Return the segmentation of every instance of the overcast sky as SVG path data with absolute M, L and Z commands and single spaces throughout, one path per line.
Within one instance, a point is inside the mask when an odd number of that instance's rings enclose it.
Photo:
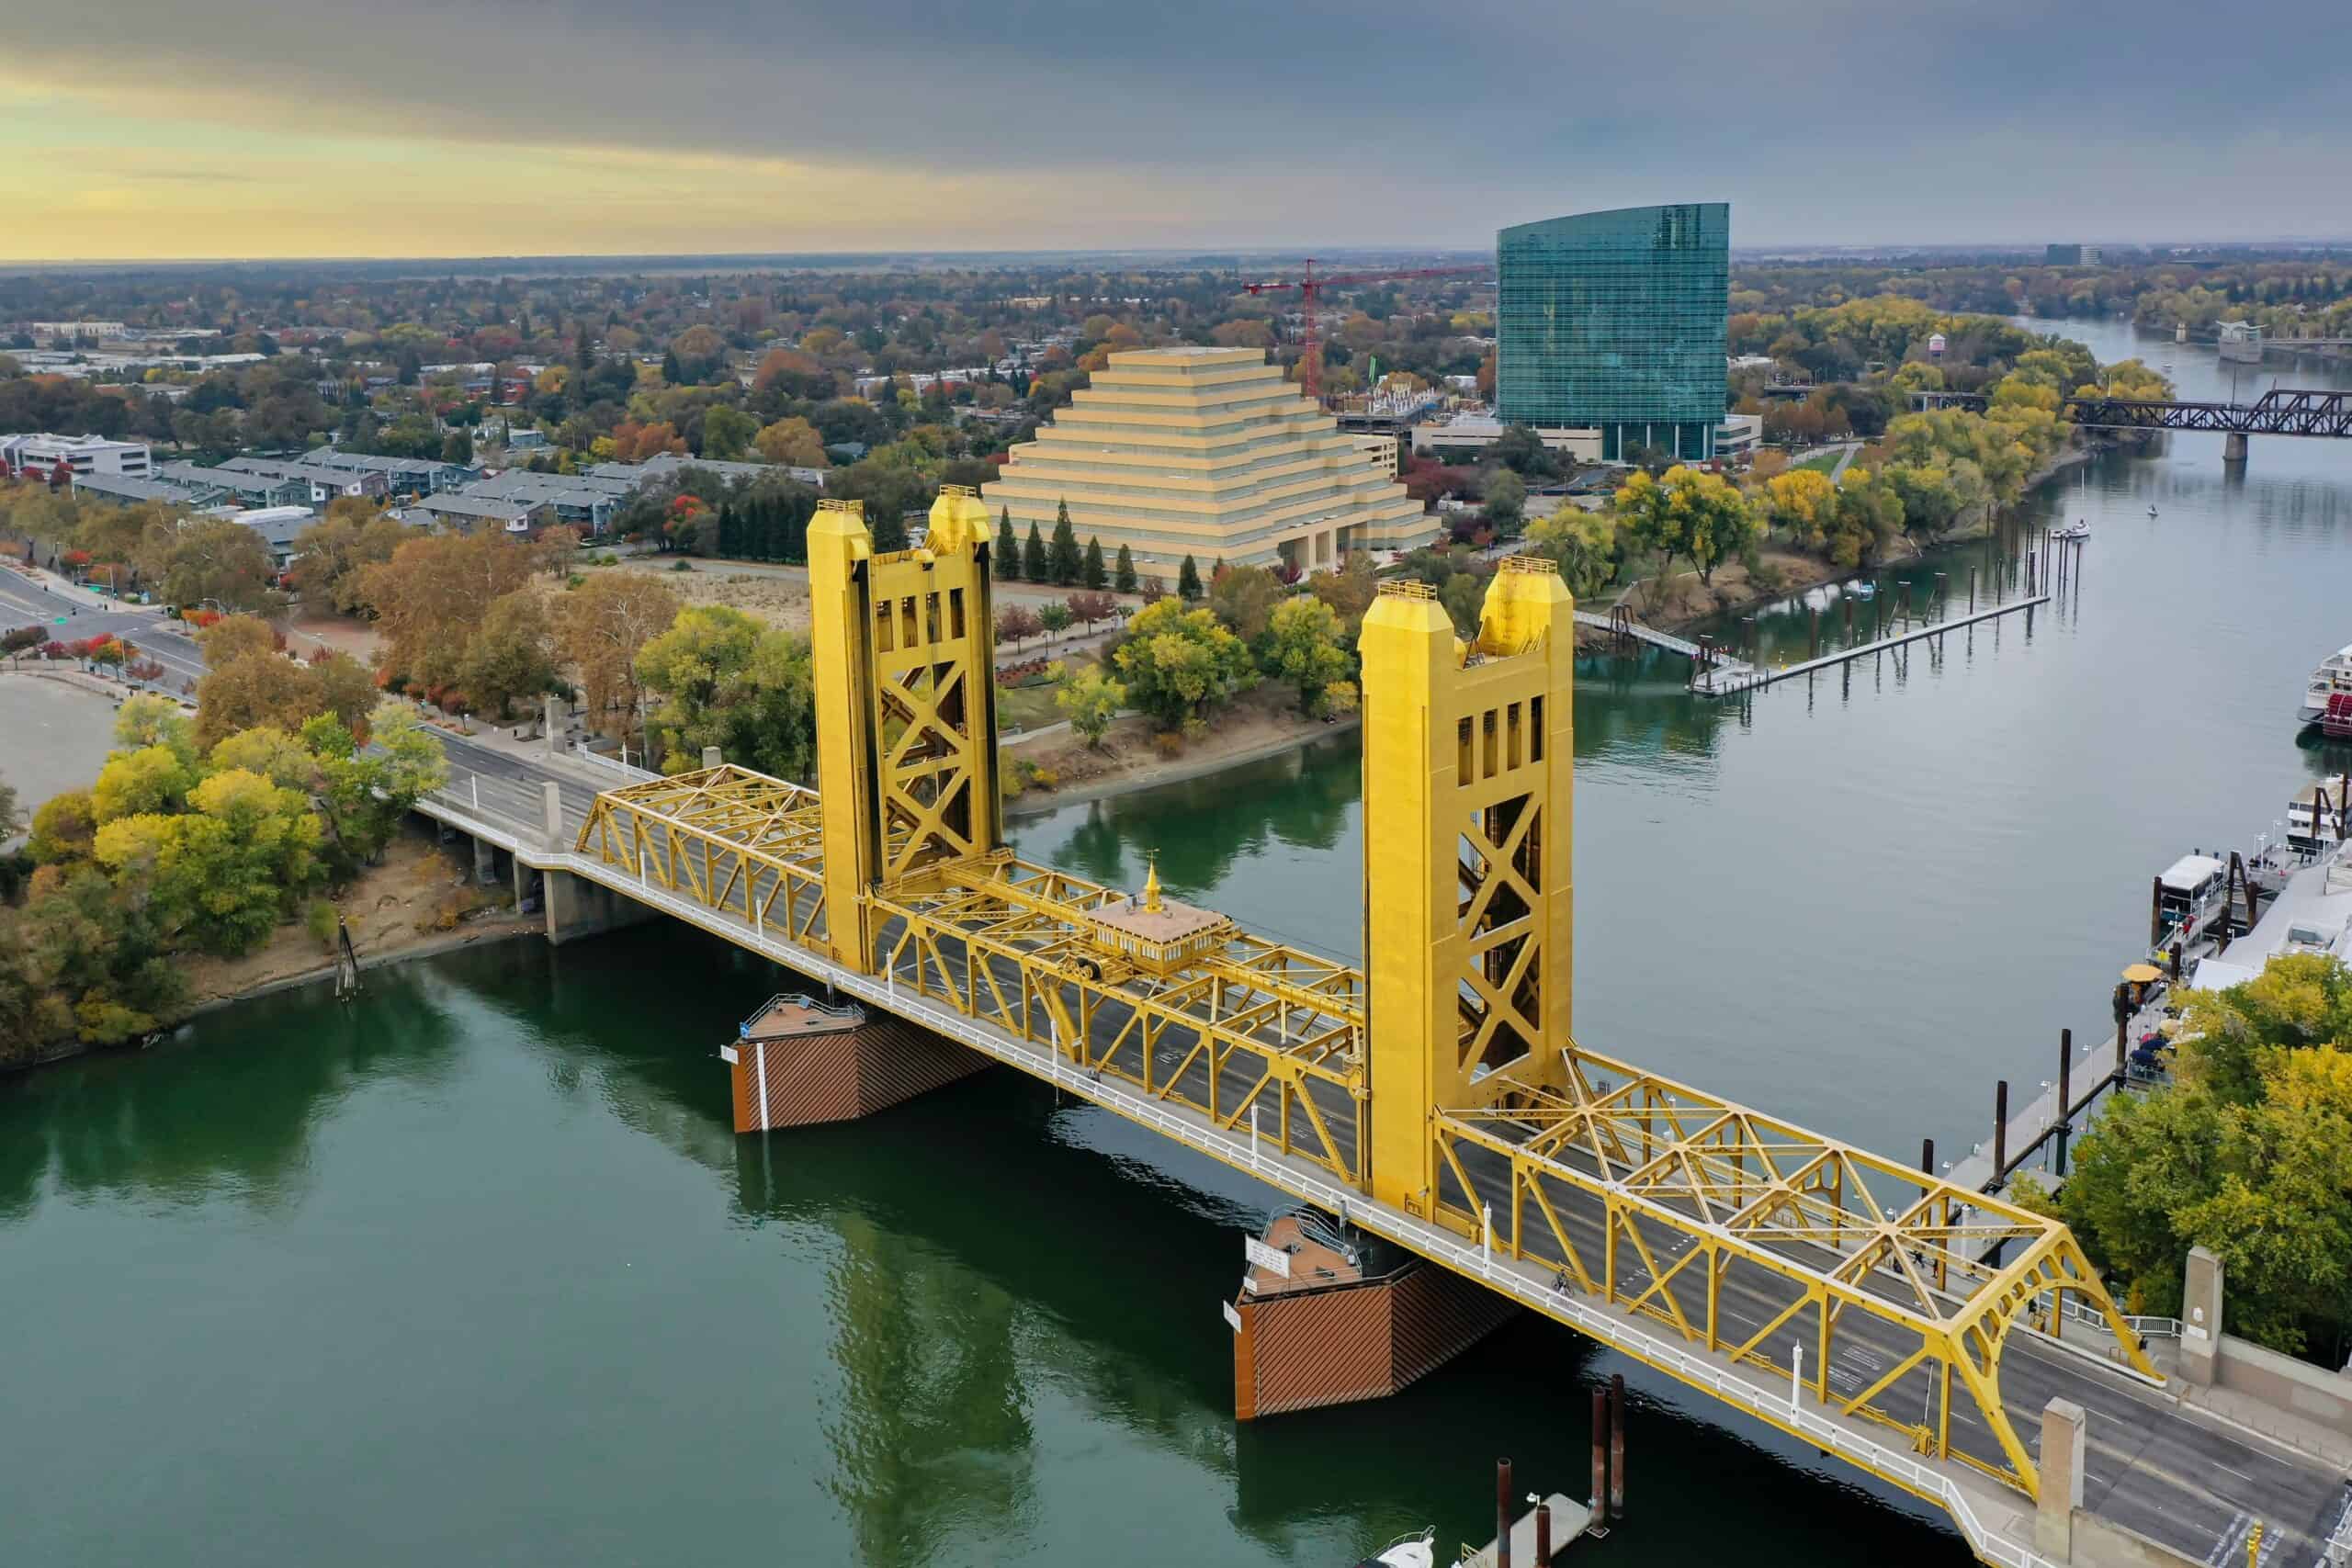
M 2225 8 L 2171 0 L 1362 0 L 1331 8 L 1216 0 L 1088 6 L 1070 0 L 81 0 L 73 31 L 96 47 L 0 57 L 0 258 L 1488 244 L 1497 227 L 1568 211 L 1665 200 L 1729 199 L 1736 246 L 2337 237 L 2352 232 L 2339 8 L 2312 0 L 2258 0 Z

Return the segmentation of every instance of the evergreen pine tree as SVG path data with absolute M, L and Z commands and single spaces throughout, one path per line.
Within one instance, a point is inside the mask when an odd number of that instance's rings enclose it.
M 991 558 L 993 574 L 999 580 L 1018 580 L 1022 575 L 1019 545 L 1010 519 L 1009 506 L 1001 508 L 1000 525 Z
M 1139 591 L 1139 581 L 1129 546 L 1123 542 L 1116 558 L 1114 582 L 1117 591 L 1124 593 L 1133 593 Z
M 719 511 L 718 526 L 717 553 L 723 558 L 740 558 L 745 554 L 745 545 L 743 522 L 733 503 L 723 503 Z
M 1060 586 L 1072 586 L 1077 583 L 1081 567 L 1081 558 L 1065 502 L 1057 504 L 1057 524 L 1049 549 L 1049 566 L 1053 582 Z
M 1050 572 L 1046 547 L 1038 525 L 1033 521 L 1028 534 L 1023 555 L 1023 574 L 1029 581 L 1043 583 L 1050 581 Z
M 1189 554 L 1182 559 L 1178 581 L 1178 592 L 1181 598 L 1188 603 L 1202 598 L 1203 585 L 1193 557 Z
M 1088 591 L 1100 592 L 1108 585 L 1108 574 L 1099 537 L 1091 536 L 1086 550 L 1080 579 Z
M 678 360 L 673 351 L 665 349 L 662 366 L 662 373 L 666 385 L 675 387 L 683 384 L 683 372 Z

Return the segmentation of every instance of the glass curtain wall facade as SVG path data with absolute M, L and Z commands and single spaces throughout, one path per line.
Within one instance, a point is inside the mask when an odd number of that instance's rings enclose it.
M 1645 446 L 1692 460 L 1713 457 L 1713 434 L 1725 412 L 1725 328 L 1728 278 L 1728 203 L 1697 203 L 1626 209 L 1575 215 L 1503 229 L 1498 234 L 1498 413 L 1503 421 L 1544 427 L 1599 428 L 1604 460 L 1623 461 Z

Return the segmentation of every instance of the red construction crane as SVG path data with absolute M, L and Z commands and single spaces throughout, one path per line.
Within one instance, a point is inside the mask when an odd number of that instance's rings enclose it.
M 1317 276 L 1313 274 L 1314 258 L 1305 260 L 1305 276 L 1294 280 L 1271 280 L 1244 284 L 1246 292 L 1253 296 L 1296 289 L 1302 296 L 1304 324 L 1303 349 L 1300 364 L 1300 383 L 1309 398 L 1319 398 L 1320 364 L 1317 318 L 1321 290 L 1328 287 L 1358 285 L 1417 278 L 1482 274 L 1493 270 L 1488 264 L 1433 267 L 1374 273 Z

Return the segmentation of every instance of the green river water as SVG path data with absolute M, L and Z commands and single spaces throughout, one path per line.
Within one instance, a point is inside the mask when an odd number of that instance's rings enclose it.
M 0 1381 L 0 1560 L 11 1564 L 582 1562 L 1339 1564 L 1419 1526 L 1484 1541 L 1494 1455 L 1510 1453 L 1526 1484 L 1583 1495 L 1590 1380 L 1628 1373 L 1632 1519 L 1576 1556 L 1589 1563 L 1965 1562 L 1939 1516 L 1548 1325 L 1520 1324 L 1396 1401 L 1235 1427 L 1229 1335 L 1216 1312 L 1272 1193 L 1008 1073 L 989 1073 L 855 1127 L 738 1140 L 715 1047 L 779 978 L 720 942 L 660 923 L 556 950 L 527 940 L 375 971 L 356 1008 L 305 989 L 208 1014 L 150 1053 L 87 1058 L 0 1084 L 0 1292 L 14 1346 Z M 2031 1094 L 2063 1026 L 2099 1027 L 2110 978 L 2143 936 L 2149 875 L 2190 845 L 2251 840 L 2305 776 L 2346 761 L 2297 743 L 2290 718 L 2305 671 L 2352 635 L 2352 445 L 2257 439 L 2245 474 L 2225 475 L 2212 436 L 2053 480 L 2038 504 L 2096 528 L 2064 604 L 1911 655 L 1718 705 L 1688 697 L 1672 660 L 1587 660 L 1577 691 L 1577 1025 L 1586 1042 L 1907 1158 L 1931 1135 L 1948 1158 L 1984 1134 L 1995 1077 Z M 1154 851 L 1171 891 L 1318 949 L 1361 952 L 1361 839 L 1355 748 L 1343 739 L 1215 777 L 1046 813 L 1014 825 L 1023 854 L 1130 885 Z M 2150 342 L 2189 396 L 2227 388 L 2209 351 Z M 1998 542 L 1908 568 L 1915 582 L 1999 564 Z M 1765 616 L 1767 657 L 1804 652 L 1803 606 Z M 2132 352 L 2127 328 L 2074 323 L 2104 359 Z

